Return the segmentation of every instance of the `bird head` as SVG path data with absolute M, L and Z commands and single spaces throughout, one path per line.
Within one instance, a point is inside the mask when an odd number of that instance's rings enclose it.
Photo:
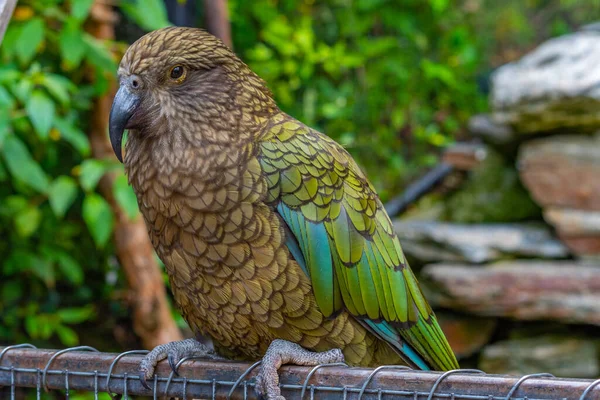
M 202 29 L 178 27 L 168 27 L 148 33 L 129 47 L 120 63 L 118 71 L 119 87 L 112 105 L 109 121 L 109 131 L 111 143 L 116 156 L 123 163 L 121 145 L 124 129 L 130 129 L 142 136 L 148 136 L 172 133 L 174 125 L 181 129 L 182 124 L 196 124 L 200 121 L 217 117 L 229 108 L 239 95 L 239 83 L 246 76 L 252 75 L 258 79 L 259 92 L 264 92 L 267 97 L 271 96 L 263 83 L 222 41 Z

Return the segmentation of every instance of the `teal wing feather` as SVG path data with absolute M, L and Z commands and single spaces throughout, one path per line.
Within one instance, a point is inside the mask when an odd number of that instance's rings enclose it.
M 344 308 L 370 331 L 390 344 L 411 365 L 424 369 L 448 370 L 458 368 L 456 360 L 404 256 L 390 220 L 372 186 L 346 151 L 329 138 L 286 116 L 275 121 L 261 141 L 259 160 L 268 184 L 268 202 L 274 205 L 288 229 L 286 243 L 291 253 L 311 280 L 316 301 L 321 312 L 328 318 Z

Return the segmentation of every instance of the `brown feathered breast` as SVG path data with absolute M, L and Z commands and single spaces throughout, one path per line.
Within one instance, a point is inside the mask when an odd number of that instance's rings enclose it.
M 121 75 L 134 74 L 144 77 L 148 97 L 144 99 L 146 114 L 139 116 L 137 129 L 131 129 L 126 147 L 125 168 L 134 190 L 152 242 L 168 273 L 176 305 L 192 329 L 211 336 L 220 352 L 230 356 L 255 359 L 263 354 L 274 338 L 286 339 L 313 350 L 342 348 L 348 362 L 355 364 L 398 363 L 401 359 L 383 342 L 378 340 L 345 312 L 326 320 L 316 306 L 309 279 L 290 254 L 284 242 L 284 229 L 271 204 L 266 203 L 267 185 L 258 160 L 258 145 L 273 124 L 291 118 L 279 111 L 263 81 L 257 76 L 217 39 L 199 30 L 184 28 L 170 28 L 147 35 L 128 50 L 119 69 Z M 189 69 L 186 82 L 178 86 L 170 86 L 164 82 L 165 71 L 178 63 Z

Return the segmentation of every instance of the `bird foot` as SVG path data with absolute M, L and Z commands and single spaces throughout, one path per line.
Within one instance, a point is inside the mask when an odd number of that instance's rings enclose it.
M 155 369 L 158 363 L 166 358 L 173 372 L 178 375 L 176 366 L 179 361 L 186 357 L 204 357 L 214 359 L 219 358 L 214 351 L 203 344 L 194 339 L 186 339 L 184 340 L 171 342 L 157 346 L 149 353 L 144 357 L 140 364 L 140 380 L 143 386 L 150 390 L 150 387 L 147 382 L 153 377 Z
M 306 350 L 299 345 L 285 340 L 276 339 L 271 343 L 264 356 L 257 376 L 255 389 L 259 398 L 270 400 L 286 400 L 281 394 L 279 386 L 279 380 L 278 369 L 284 364 L 292 364 L 310 366 L 340 362 L 344 362 L 344 357 L 340 349 L 334 349 L 323 352 L 314 352 Z

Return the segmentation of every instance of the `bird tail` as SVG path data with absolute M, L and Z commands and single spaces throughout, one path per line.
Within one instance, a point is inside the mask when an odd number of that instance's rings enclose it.
M 433 370 L 446 371 L 460 368 L 456 358 L 438 324 L 433 314 L 428 321 L 419 319 L 415 325 L 410 328 L 395 328 L 391 323 L 384 321 L 375 322 L 371 320 L 360 320 L 361 324 L 374 334 L 389 344 L 409 366 L 423 370 Z

